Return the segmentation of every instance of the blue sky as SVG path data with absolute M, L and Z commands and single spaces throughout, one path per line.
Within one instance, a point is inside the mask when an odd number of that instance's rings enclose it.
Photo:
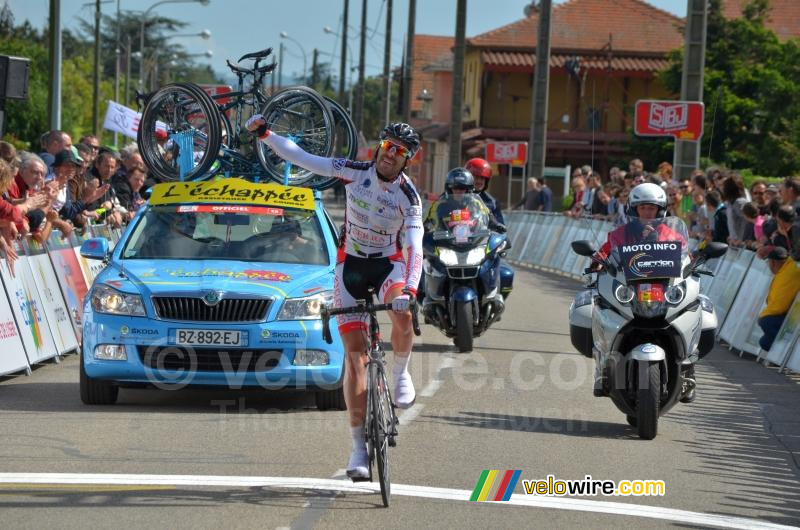
M 316 47 L 321 51 L 320 60 L 329 63 L 333 54 L 334 72 L 338 73 L 340 40 L 322 29 L 327 26 L 339 32 L 343 0 L 210 0 L 209 6 L 187 3 L 165 3 L 156 7 L 151 13 L 185 20 L 188 24 L 185 33 L 198 33 L 206 28 L 213 34 L 207 41 L 197 37 L 178 37 L 174 40 L 183 44 L 190 53 L 213 52 L 213 59 L 198 58 L 197 61 L 208 61 L 217 72 L 226 72 L 225 60 L 237 58 L 247 52 L 272 46 L 277 50 L 281 32 L 285 31 L 301 45 L 285 39 L 284 76 L 303 71 L 303 57 L 300 46 L 305 49 L 309 69 L 312 61 L 312 50 Z M 523 17 L 524 0 L 468 0 L 467 36 L 473 36 L 515 21 Z M 417 0 L 416 32 L 437 35 L 454 35 L 456 0 Z M 366 72 L 368 76 L 382 73 L 386 8 L 384 0 L 367 0 L 368 42 L 366 48 Z M 6 0 L 18 23 L 28 18 L 35 27 L 44 27 L 48 11 L 49 0 Z M 408 0 L 394 0 L 391 56 L 393 65 L 399 65 L 402 59 L 402 47 L 408 19 Z M 61 0 L 63 27 L 77 27 L 79 18 L 93 19 L 94 2 L 87 0 Z M 347 56 L 357 65 L 362 0 L 350 0 L 349 31 L 350 49 Z M 686 0 L 647 0 L 653 5 L 681 17 L 685 16 Z M 121 10 L 144 11 L 154 4 L 157 0 L 120 0 Z M 102 9 L 110 13 L 116 12 L 117 1 L 102 4 Z M 138 35 L 132 35 L 134 42 L 138 42 Z M 557 4 L 565 0 L 553 0 Z

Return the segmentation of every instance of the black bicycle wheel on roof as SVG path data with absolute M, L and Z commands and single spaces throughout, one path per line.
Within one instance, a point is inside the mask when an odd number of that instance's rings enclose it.
M 326 102 L 329 106 L 334 119 L 335 130 L 334 149 L 332 156 L 336 158 L 355 159 L 358 152 L 358 134 L 355 125 L 346 109 L 334 100 L 325 96 Z M 337 179 L 333 179 L 317 175 L 305 183 L 305 186 L 319 190 L 323 190 L 331 187 L 337 183 Z
M 272 96 L 261 113 L 266 119 L 268 128 L 279 135 L 291 138 L 305 151 L 318 156 L 329 157 L 333 154 L 335 131 L 334 118 L 328 105 L 318 93 L 309 88 L 300 86 L 283 89 Z M 336 180 L 332 177 L 321 177 L 301 167 L 290 165 L 287 179 L 285 173 L 287 163 L 273 152 L 265 143 L 259 141 L 257 150 L 259 159 L 265 170 L 269 179 L 282 184 L 287 180 L 289 186 L 307 186 L 313 181 L 321 189 L 330 185 Z
M 140 153 L 148 169 L 163 180 L 192 180 L 208 173 L 218 154 L 221 141 L 221 118 L 218 108 L 211 98 L 198 86 L 191 83 L 175 83 L 164 86 L 152 95 L 145 105 L 139 125 L 137 139 Z

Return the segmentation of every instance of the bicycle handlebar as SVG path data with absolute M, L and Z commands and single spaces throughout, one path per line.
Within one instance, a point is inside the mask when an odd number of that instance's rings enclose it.
M 327 344 L 332 344 L 332 338 L 329 325 L 329 319 L 333 316 L 343 314 L 354 314 L 375 313 L 379 311 L 388 311 L 392 310 L 392 304 L 369 304 L 364 300 L 358 300 L 354 306 L 339 308 L 333 308 L 323 307 L 321 314 L 323 325 L 323 338 Z M 415 335 L 420 337 L 421 333 L 418 321 L 418 306 L 415 300 L 411 297 L 409 306 L 412 317 L 412 328 Z
M 230 70 L 236 74 L 239 75 L 260 74 L 272 72 L 276 67 L 278 63 L 273 63 L 257 68 L 243 68 L 233 63 L 229 60 L 226 60 L 227 64 Z

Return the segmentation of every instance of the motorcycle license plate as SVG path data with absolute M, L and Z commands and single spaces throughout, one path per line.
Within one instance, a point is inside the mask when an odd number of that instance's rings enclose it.
M 242 346 L 242 332 L 234 330 L 215 330 L 183 329 L 176 329 L 175 344 L 182 346 L 203 346 L 207 345 L 216 346 Z
M 664 302 L 664 288 L 662 284 L 640 283 L 637 287 L 637 298 L 639 302 Z

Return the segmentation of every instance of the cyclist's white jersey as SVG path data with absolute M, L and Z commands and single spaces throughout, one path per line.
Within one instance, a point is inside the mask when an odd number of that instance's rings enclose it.
M 271 132 L 262 140 L 281 158 L 319 175 L 336 177 L 345 181 L 347 201 L 345 217 L 344 254 L 365 258 L 383 258 L 402 259 L 401 236 L 406 248 L 405 287 L 415 293 L 422 270 L 422 240 L 423 236 L 421 202 L 419 195 L 410 179 L 402 172 L 393 182 L 385 182 L 378 178 L 374 163 L 316 156 L 306 152 L 290 140 Z M 339 262 L 344 259 L 340 254 Z

